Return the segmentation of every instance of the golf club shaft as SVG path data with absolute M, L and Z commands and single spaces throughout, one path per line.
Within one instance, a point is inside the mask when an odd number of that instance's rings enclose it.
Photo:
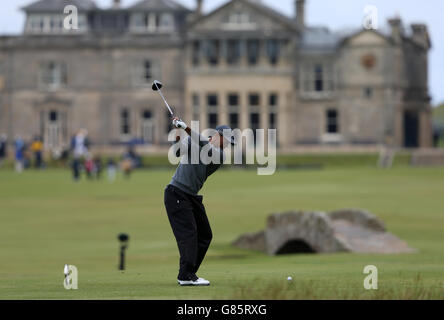
M 171 109 L 163 95 L 160 89 L 157 90 L 163 100 L 169 111 L 172 117 L 174 115 Z M 156 86 L 157 88 L 157 85 Z

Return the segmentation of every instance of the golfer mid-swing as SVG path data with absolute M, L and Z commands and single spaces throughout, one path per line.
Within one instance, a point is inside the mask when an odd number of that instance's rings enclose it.
M 207 178 L 220 167 L 225 159 L 224 148 L 235 142 L 229 126 L 220 126 L 216 128 L 216 134 L 212 135 L 209 139 L 205 139 L 197 132 L 192 131 L 180 118 L 173 118 L 174 127 L 184 129 L 189 136 L 183 140 L 176 138 L 176 143 L 180 142 L 180 149 L 177 150 L 176 155 L 182 154 L 181 160 L 171 181 L 165 189 L 164 201 L 169 221 L 176 239 L 180 255 L 180 267 L 178 277 L 178 283 L 182 286 L 195 286 L 210 285 L 209 281 L 198 277 L 196 274 L 206 254 L 212 238 L 212 233 L 202 200 L 202 196 L 198 194 Z M 196 155 L 192 156 L 192 152 L 200 152 L 203 148 L 211 158 L 219 161 L 204 161 L 197 155 L 197 161 L 193 161 Z

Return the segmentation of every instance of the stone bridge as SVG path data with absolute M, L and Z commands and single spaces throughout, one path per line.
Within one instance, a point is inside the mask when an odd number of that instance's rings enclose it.
M 368 211 L 352 209 L 346 209 L 327 213 L 323 212 L 308 212 L 298 211 L 272 214 L 268 217 L 266 229 L 256 233 L 243 235 L 233 242 L 236 247 L 247 249 L 261 251 L 270 255 L 294 253 L 324 253 L 345 252 L 378 253 L 386 254 L 393 253 L 408 253 L 415 252 L 406 243 L 387 231 L 382 221 Z

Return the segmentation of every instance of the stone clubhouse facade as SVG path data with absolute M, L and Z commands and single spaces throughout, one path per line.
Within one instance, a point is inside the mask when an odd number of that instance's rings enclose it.
M 92 0 L 39 0 L 21 9 L 27 14 L 23 33 L 15 36 L 0 36 L 0 134 L 6 133 L 11 141 L 18 135 L 28 140 L 37 135 L 42 136 L 46 150 L 66 149 L 73 134 L 80 128 L 86 128 L 93 145 L 111 148 L 131 141 L 153 149 L 168 145 L 167 135 L 171 128 L 169 115 L 157 94 L 150 89 L 152 81 L 159 78 L 164 84 L 164 94 L 177 113 L 186 121 L 199 120 L 202 129 L 224 123 L 234 128 L 277 128 L 278 147 L 285 151 L 303 147 L 346 146 L 351 148 L 367 146 L 430 147 L 432 142 L 431 111 L 428 83 L 428 52 L 431 46 L 426 24 L 415 24 L 405 28 L 400 18 L 390 18 L 388 31 L 365 29 L 361 26 L 349 31 L 331 31 L 325 27 L 308 26 L 305 22 L 305 0 L 294 0 L 295 15 L 284 15 L 256 0 L 231 0 L 207 14 L 202 13 L 202 0 L 197 0 L 195 10 L 189 10 L 173 0 L 144 0 L 124 8 L 118 0 L 111 1 L 109 8 L 98 8 Z M 77 6 L 79 29 L 67 30 L 63 27 L 64 7 L 70 4 Z

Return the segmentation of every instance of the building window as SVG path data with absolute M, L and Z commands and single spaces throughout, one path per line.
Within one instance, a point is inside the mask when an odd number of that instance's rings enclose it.
M 150 60 L 145 60 L 143 64 L 143 78 L 144 82 L 149 83 L 151 83 L 153 80 L 153 66 Z
M 254 140 L 254 144 L 256 144 L 256 135 L 257 137 L 256 129 L 259 129 L 260 123 L 260 117 L 259 113 L 255 112 L 251 112 L 253 113 L 250 113 L 250 127 L 253 131 Z
M 62 31 L 63 29 L 63 21 L 61 16 L 50 16 L 50 30 L 53 31 L 57 31 L 55 30 Z
M 260 102 L 260 99 L 258 94 L 249 94 L 249 105 L 252 106 L 259 106 Z
M 228 94 L 229 117 L 229 124 L 231 128 L 238 128 L 239 126 L 239 117 L 238 113 L 239 99 L 239 95 L 234 93 L 229 93 L 231 94 Z
M 31 33 L 39 33 L 43 31 L 44 23 L 44 22 L 41 16 L 31 15 L 28 17 L 27 26 L 27 31 Z
M 239 98 L 238 94 L 228 94 L 228 103 L 229 107 L 237 107 L 239 104 Z
M 217 110 L 218 104 L 218 96 L 215 94 L 208 94 L 207 97 L 207 101 L 208 121 L 208 125 L 210 128 L 214 128 L 217 126 L 218 120 L 218 108 Z
M 144 143 L 152 143 L 154 140 L 154 122 L 152 118 L 152 114 L 151 110 L 143 110 L 141 113 L 141 137 Z
M 149 83 L 147 82 L 151 82 L 153 78 L 152 73 L 152 68 L 151 61 L 147 60 L 145 62 L 144 60 L 143 73 L 143 81 Z
M 157 62 L 152 60 L 147 59 L 135 64 L 134 69 L 134 77 L 135 77 L 134 81 L 136 85 L 151 85 L 153 80 L 161 78 L 160 70 L 160 66 Z
M 27 30 L 28 32 L 33 33 L 43 33 L 44 31 L 45 25 L 45 21 L 43 16 L 34 15 L 30 15 L 28 19 Z
M 58 114 L 57 111 L 50 111 L 49 114 L 49 121 L 52 122 L 57 122 L 58 118 Z
M 269 95 L 269 106 L 274 107 L 278 105 L 278 95 L 273 93 Z
M 142 118 L 145 120 L 147 120 L 152 118 L 152 112 L 149 110 L 144 110 L 142 113 Z
M 145 14 L 140 13 L 136 13 L 131 16 L 131 25 L 133 30 L 136 31 L 146 31 L 147 25 L 147 15 Z
M 273 112 L 272 111 L 269 115 L 269 129 L 276 129 L 277 119 L 277 113 Z
M 219 61 L 219 57 L 220 49 L 219 40 L 209 40 L 207 43 L 206 49 L 207 53 L 207 60 L 210 65 L 217 65 Z
M 213 128 L 213 129 L 217 127 L 218 123 L 218 114 L 216 113 L 209 113 L 208 116 L 208 124 L 209 128 Z
M 328 109 L 326 112 L 326 132 L 330 134 L 335 134 L 339 133 L 339 126 L 338 111 L 335 109 Z
M 229 23 L 234 24 L 246 24 L 250 23 L 250 16 L 248 13 L 239 11 L 240 12 L 235 12 L 230 14 L 228 17 L 228 19 Z
M 33 33 L 40 34 L 38 33 L 51 34 L 58 34 L 72 32 L 77 33 L 84 32 L 87 28 L 86 16 L 82 14 L 78 16 L 78 29 L 74 29 L 70 30 L 64 28 L 64 19 L 67 18 L 63 15 L 57 14 L 30 14 L 27 19 L 25 31 L 28 33 Z
M 366 87 L 365 89 L 364 87 L 364 91 L 363 93 L 365 98 L 370 99 L 372 98 L 373 94 L 373 89 L 370 87 Z
M 217 107 L 218 105 L 218 96 L 215 94 L 208 94 L 207 97 L 207 105 L 210 107 Z
M 314 69 L 314 73 L 315 91 L 319 92 L 322 91 L 323 91 L 324 85 L 323 80 L 324 82 L 323 75 L 323 69 L 322 65 L 318 64 L 319 65 L 315 65 Z
M 260 45 L 259 40 L 248 40 L 247 43 L 247 53 L 248 61 L 249 65 L 256 65 L 259 59 L 260 47 Z
M 84 15 L 80 15 L 78 19 L 78 28 L 80 28 L 76 31 L 80 31 L 83 32 L 87 30 L 88 28 L 87 21 L 87 17 Z M 62 26 L 63 24 L 63 19 L 61 22 Z
M 267 40 L 267 54 L 270 64 L 275 65 L 277 64 L 279 57 L 279 45 L 278 40 L 270 39 L 272 40 Z
M 228 40 L 227 43 L 227 63 L 231 65 L 234 64 L 238 63 L 240 59 L 240 41 L 238 40 Z
M 255 112 L 251 113 L 250 114 L 250 123 L 251 129 L 253 129 L 254 130 L 259 128 L 260 121 L 260 117 L 259 113 Z
M 195 66 L 199 65 L 200 61 L 200 54 L 201 48 L 200 43 L 199 41 L 195 41 L 193 42 L 192 57 L 192 62 Z
M 67 68 L 65 62 L 59 62 L 51 61 L 49 62 L 45 62 L 41 64 L 40 75 L 40 84 L 44 87 L 50 89 L 57 89 L 66 85 L 67 83 Z
M 193 94 L 192 97 L 192 102 L 193 116 L 193 120 L 194 120 L 198 121 L 200 118 L 200 102 L 199 95 L 197 94 Z
M 165 13 L 160 16 L 159 27 L 162 31 L 170 31 L 174 29 L 174 17 L 172 14 L 168 13 Z
M 157 31 L 159 26 L 159 15 L 155 13 L 152 12 L 147 15 L 147 31 L 151 33 L 153 33 Z
M 255 26 L 255 24 L 252 20 L 252 19 L 251 15 L 247 12 L 237 11 L 238 12 L 233 12 L 225 16 L 223 23 L 223 28 L 228 29 L 253 29 Z
M 131 18 L 130 27 L 131 31 L 136 32 L 152 33 L 160 31 L 169 31 L 174 29 L 174 16 L 168 13 L 161 14 L 157 14 L 153 12 L 146 14 L 140 13 L 136 13 L 132 14 Z
M 313 93 L 317 95 L 329 93 L 334 90 L 333 73 L 333 68 L 331 63 L 325 62 L 316 62 L 314 63 L 310 62 L 306 62 L 301 70 L 301 88 L 302 94 L 309 93 Z
M 269 106 L 270 110 L 269 117 L 269 128 L 272 129 L 276 129 L 277 121 L 277 111 L 278 99 L 278 95 L 274 93 L 273 93 L 269 95 Z
M 233 112 L 229 114 L 229 124 L 232 129 L 238 128 L 239 126 L 239 118 L 238 113 L 235 113 Z
M 120 131 L 121 135 L 129 135 L 130 133 L 130 113 L 128 109 L 124 108 L 125 109 L 122 109 L 120 114 L 121 128 L 120 126 L 121 130 Z
M 227 99 L 228 97 L 228 107 L 229 115 L 228 113 L 229 123 L 230 127 L 234 129 L 239 127 L 239 115 L 238 111 L 239 103 L 239 95 L 235 93 L 229 93 Z

